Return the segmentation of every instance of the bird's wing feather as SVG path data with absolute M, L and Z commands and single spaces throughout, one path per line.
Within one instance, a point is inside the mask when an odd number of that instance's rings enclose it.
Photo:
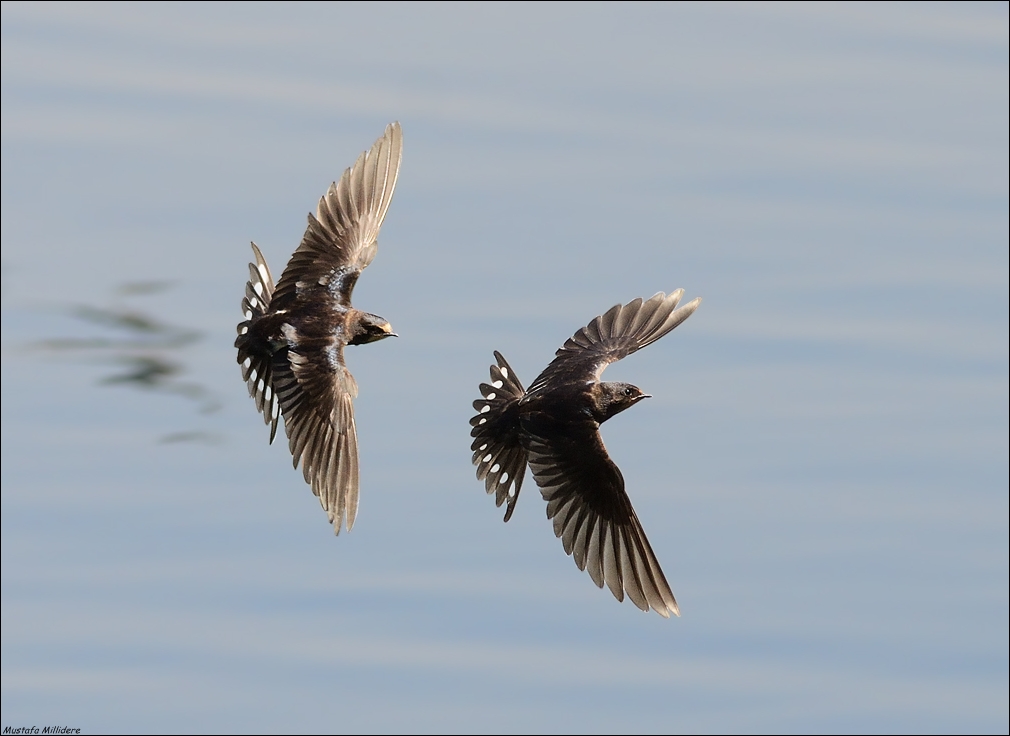
M 558 350 L 554 359 L 529 388 L 528 393 L 533 395 L 551 383 L 598 381 L 606 366 L 621 359 L 661 338 L 687 319 L 697 308 L 702 299 L 697 298 L 678 308 L 684 290 L 679 289 L 667 296 L 661 292 L 646 300 L 638 298 L 624 305 L 616 305 L 581 328 Z
M 566 553 L 572 555 L 580 570 L 587 570 L 598 588 L 606 584 L 617 599 L 623 601 L 625 591 L 638 608 L 647 612 L 650 607 L 665 617 L 680 613 L 674 596 L 625 491 L 623 476 L 608 454 L 596 428 L 589 432 L 569 432 L 562 436 L 545 437 L 534 434 L 528 436 L 529 466 L 547 504 L 547 516 L 552 519 L 555 533 L 562 541 Z
M 346 520 L 348 532 L 352 527 L 356 516 L 359 493 L 358 447 L 352 399 L 357 395 L 356 381 L 344 365 L 341 346 L 333 337 L 308 339 L 300 335 L 297 341 L 289 340 L 289 346 L 275 354 L 273 364 L 275 389 L 285 421 L 285 426 L 295 467 L 301 462 L 304 476 L 327 513 L 336 535 Z
M 353 166 L 347 169 L 338 182 L 332 184 L 319 202 L 316 215 L 309 215 L 307 228 L 300 245 L 293 254 L 278 283 L 273 307 L 277 309 L 289 308 L 299 297 L 312 300 L 326 292 L 341 305 L 349 306 L 353 288 L 361 271 L 373 260 L 377 247 L 376 240 L 393 195 L 402 156 L 402 133 L 398 123 L 391 123 L 369 151 L 361 154 Z

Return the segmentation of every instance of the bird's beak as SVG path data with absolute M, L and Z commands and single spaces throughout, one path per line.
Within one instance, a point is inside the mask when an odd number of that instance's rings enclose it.
M 640 398 L 644 399 L 647 398 L 653 398 L 653 396 L 649 394 L 642 394 Z
M 392 328 L 390 323 L 386 323 L 382 328 L 386 334 L 386 336 L 398 337 L 397 333 L 393 332 Z

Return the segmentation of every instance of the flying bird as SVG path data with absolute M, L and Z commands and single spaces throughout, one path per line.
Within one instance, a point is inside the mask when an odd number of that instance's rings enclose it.
M 252 242 L 254 257 L 241 306 L 245 320 L 239 323 L 236 345 L 243 378 L 274 439 L 282 415 L 295 468 L 301 463 L 305 479 L 327 513 L 336 535 L 345 523 L 348 532 L 355 522 L 359 493 L 359 462 L 353 403 L 358 387 L 345 363 L 344 348 L 396 336 L 387 319 L 351 307 L 351 293 L 361 273 L 375 257 L 379 230 L 393 195 L 402 156 L 402 137 L 399 123 L 391 123 L 368 152 L 364 152 L 319 201 L 316 215 L 308 215 L 308 227 L 276 285 L 260 249 Z
M 504 521 L 511 519 L 528 463 L 544 498 L 555 533 L 580 570 L 586 570 L 599 588 L 606 584 L 617 599 L 623 602 L 625 593 L 643 612 L 651 608 L 664 617 L 679 615 L 678 605 L 627 495 L 622 474 L 608 454 L 599 432 L 601 423 L 650 396 L 631 383 L 599 381 L 606 367 L 663 337 L 689 317 L 701 303 L 700 297 L 678 307 L 684 291 L 679 289 L 668 296 L 662 293 L 615 306 L 580 329 L 556 353 L 556 357 L 526 391 L 504 357 L 495 350 L 496 364 L 490 367 L 490 383 L 480 383 L 481 398 L 472 403 L 478 413 L 470 420 L 473 457 L 477 478 L 484 481 L 488 494 L 495 493 L 497 506 L 507 503 Z

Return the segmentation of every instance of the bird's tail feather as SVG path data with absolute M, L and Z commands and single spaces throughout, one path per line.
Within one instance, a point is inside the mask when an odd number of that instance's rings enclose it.
M 519 436 L 520 428 L 518 405 L 525 392 L 523 386 L 502 355 L 495 350 L 496 365 L 490 367 L 491 383 L 481 383 L 479 387 L 484 398 L 473 401 L 473 407 L 479 412 L 470 420 L 473 452 L 472 461 L 477 468 L 477 478 L 484 481 L 487 493 L 496 495 L 496 505 L 500 506 L 507 501 L 507 508 L 504 518 L 506 522 L 510 519 L 519 495 L 527 464 L 527 453 L 521 445 Z
M 242 306 L 244 321 L 237 325 L 238 337 L 235 344 L 238 349 L 238 361 L 241 365 L 243 378 L 247 383 L 250 395 L 254 398 L 257 410 L 263 414 L 265 423 L 271 425 L 270 442 L 275 438 L 279 416 L 279 402 L 273 387 L 272 364 L 270 356 L 267 352 L 254 350 L 249 332 L 251 322 L 266 313 L 274 290 L 274 282 L 264 257 L 256 245 L 252 243 L 255 262 L 249 264 L 250 278 L 246 285 Z

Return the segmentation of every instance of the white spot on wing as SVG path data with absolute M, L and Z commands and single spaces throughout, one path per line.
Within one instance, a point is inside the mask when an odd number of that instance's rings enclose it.
M 486 413 L 490 411 L 490 407 L 489 405 L 485 405 L 480 411 L 481 414 Z
M 490 473 L 497 473 L 500 469 L 500 464 L 496 463 L 490 468 Z
M 486 423 L 487 419 L 485 418 L 481 418 L 478 424 L 479 425 Z
M 257 281 L 253 286 L 254 290 L 258 296 L 262 296 L 263 292 L 263 287 L 262 283 Z
M 247 310 L 243 312 L 244 316 L 247 320 L 252 318 L 253 314 L 251 310 Z
M 496 397 L 496 393 L 492 392 L 485 397 L 488 400 L 494 400 Z
M 499 480 L 499 483 L 503 485 L 507 483 L 509 478 L 509 475 L 506 471 L 505 474 L 504 472 Z
M 491 460 L 492 459 L 492 455 L 493 454 L 489 453 L 487 455 L 483 457 L 481 462 L 487 462 Z
M 505 366 L 500 366 L 499 368 L 501 373 L 503 377 L 508 378 L 508 370 Z
M 480 446 L 479 451 L 483 451 L 488 447 L 488 443 L 484 443 L 484 444 Z
M 248 333 L 248 326 L 242 326 L 240 333 L 240 334 L 244 334 L 243 335 Z
M 495 388 L 500 389 L 503 385 L 503 381 L 499 380 L 495 380 L 497 381 L 493 381 L 491 385 Z
M 247 357 L 243 362 L 242 365 L 246 368 L 248 368 L 251 364 L 251 358 Z
M 269 276 L 265 264 L 258 264 L 257 269 L 263 281 L 265 282 L 269 280 Z

